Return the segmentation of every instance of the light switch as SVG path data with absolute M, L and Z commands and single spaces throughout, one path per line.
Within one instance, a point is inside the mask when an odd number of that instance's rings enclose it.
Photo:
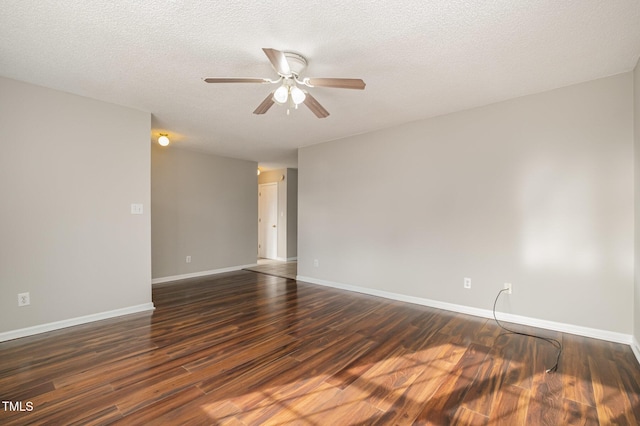
M 143 214 L 143 204 L 135 203 L 133 204 L 131 204 L 131 214 L 139 214 L 139 215 Z

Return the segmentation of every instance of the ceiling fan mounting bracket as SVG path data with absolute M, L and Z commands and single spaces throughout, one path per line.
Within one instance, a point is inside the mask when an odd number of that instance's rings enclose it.
M 308 63 L 305 57 L 299 54 L 293 52 L 283 51 L 284 55 L 286 58 L 290 68 L 293 75 L 298 76 L 302 73 L 302 71 L 306 68 Z

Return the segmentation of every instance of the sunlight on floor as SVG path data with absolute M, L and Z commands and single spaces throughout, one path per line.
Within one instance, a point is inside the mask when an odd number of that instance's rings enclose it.
M 331 422 L 338 424 L 340 419 L 375 419 L 391 408 L 400 399 L 407 398 L 411 401 L 416 398 L 428 399 L 437 389 L 438 385 L 449 373 L 451 362 L 455 363 L 459 357 L 455 351 L 451 351 L 451 345 L 441 345 L 427 348 L 420 351 L 411 351 L 401 347 L 396 350 L 397 355 L 388 357 L 384 361 L 357 364 L 340 372 L 322 373 L 292 382 L 257 390 L 202 406 L 202 410 L 211 418 L 226 424 L 262 424 L 280 425 L 292 422 L 314 425 L 322 425 Z

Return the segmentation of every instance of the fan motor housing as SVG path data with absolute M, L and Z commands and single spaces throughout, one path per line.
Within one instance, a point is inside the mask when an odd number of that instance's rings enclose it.
M 299 54 L 292 52 L 285 51 L 284 54 L 286 58 L 292 73 L 299 76 L 306 67 L 308 63 L 305 57 Z

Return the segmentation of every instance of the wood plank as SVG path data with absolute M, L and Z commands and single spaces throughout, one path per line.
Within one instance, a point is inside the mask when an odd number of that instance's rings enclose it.
M 600 424 L 627 424 L 631 425 L 640 424 L 634 413 L 634 408 L 631 403 L 626 392 L 621 392 L 622 381 L 618 371 L 614 362 L 608 359 L 601 359 L 597 360 L 593 356 L 589 355 L 588 360 L 591 372 L 598 417 Z
M 143 424 L 148 425 L 153 424 L 158 421 L 164 422 L 163 416 L 170 415 L 182 407 L 203 396 L 204 394 L 200 389 L 194 386 L 190 386 L 177 392 L 166 398 L 147 405 L 145 407 L 134 412 L 114 423 L 115 424 L 129 425 L 134 424 Z M 195 412 L 198 416 L 202 413 Z
M 325 402 L 320 408 L 332 411 L 336 409 L 335 407 L 350 405 L 356 406 L 361 402 L 366 402 L 368 406 L 385 412 L 400 396 L 406 388 L 405 384 L 410 384 L 417 376 L 414 371 L 406 371 L 406 367 L 411 366 L 411 361 L 403 357 L 406 351 L 402 346 L 397 348 L 378 360 L 362 372 L 353 373 L 354 380 L 350 381 L 347 387 L 337 386 L 340 390 L 333 398 Z M 334 383 L 328 379 L 327 383 Z
M 565 398 L 562 405 L 562 417 L 559 424 L 570 426 L 576 425 L 595 426 L 599 425 L 597 409 L 591 406 L 582 404 Z
M 438 389 L 436 395 L 427 401 L 417 419 L 418 422 L 438 424 L 450 424 L 457 410 L 475 379 L 490 351 L 487 347 L 475 344 L 471 344 L 451 373 L 449 373 Z
M 384 360 L 389 357 L 398 349 L 402 349 L 401 340 L 406 337 L 415 333 L 415 329 L 411 327 L 405 327 L 403 330 L 399 331 L 381 342 L 377 342 L 372 346 L 371 350 L 327 380 L 328 382 L 343 389 L 351 384 L 358 378 L 364 374 L 380 360 Z
M 245 425 L 280 424 L 315 424 L 310 419 L 318 414 L 325 414 L 317 408 L 325 401 L 331 399 L 340 390 L 321 380 L 311 390 L 304 390 L 296 394 L 292 393 L 285 398 L 276 395 L 267 389 L 248 396 L 248 400 L 256 400 L 255 396 L 261 397 L 260 403 L 242 407 L 240 412 L 233 416 Z M 314 422 L 319 425 L 325 422 Z
M 563 340 L 563 351 L 560 368 L 562 373 L 564 393 L 564 397 L 579 403 L 595 407 L 594 394 L 588 360 L 585 354 L 591 352 L 589 343 L 587 339 L 576 336 L 566 335 Z
M 465 407 L 460 407 L 455 413 L 452 420 L 452 424 L 460 425 L 473 426 L 484 426 L 489 424 L 489 419 L 488 417 L 473 411 Z
M 531 392 L 528 406 L 527 419 L 528 424 L 547 425 L 555 425 L 562 424 L 563 410 L 565 407 L 563 397 L 562 378 L 556 373 L 544 373 L 539 373 L 540 377 L 535 382 L 532 392 Z
M 319 387 L 324 384 L 327 379 L 343 369 L 368 351 L 375 344 L 361 336 L 356 334 L 348 337 L 338 342 L 332 347 L 309 358 L 292 370 L 283 371 L 281 375 L 260 385 L 260 389 L 267 389 L 271 399 L 284 400 L 299 396 L 307 392 L 313 392 L 315 388 Z M 243 409 L 256 406 L 262 402 L 261 392 L 254 392 L 250 395 L 244 395 L 230 400 Z M 248 390 L 252 391 L 256 388 L 251 384 L 247 384 Z
M 393 405 L 373 423 L 377 425 L 398 424 L 405 424 L 413 422 L 418 416 L 427 402 L 434 397 L 441 384 L 449 378 L 450 371 L 455 365 L 446 354 L 457 353 L 450 349 L 449 336 L 437 333 L 429 340 L 423 342 L 422 346 L 413 351 L 409 351 L 403 356 L 412 363 L 412 369 L 417 375 L 407 386 L 402 393 L 393 395 Z M 455 359 L 457 363 L 461 357 Z
M 485 417 L 489 416 L 493 410 L 498 396 L 508 374 L 508 370 L 510 366 L 509 360 L 498 356 L 498 350 L 492 349 L 487 357 L 481 365 L 477 375 L 475 379 L 471 385 L 462 402 L 462 407 L 472 412 L 480 414 Z
M 531 391 L 514 385 L 507 385 L 502 387 L 496 399 L 489 417 L 489 424 L 509 426 L 514 425 L 528 425 L 526 420 L 529 406 Z

